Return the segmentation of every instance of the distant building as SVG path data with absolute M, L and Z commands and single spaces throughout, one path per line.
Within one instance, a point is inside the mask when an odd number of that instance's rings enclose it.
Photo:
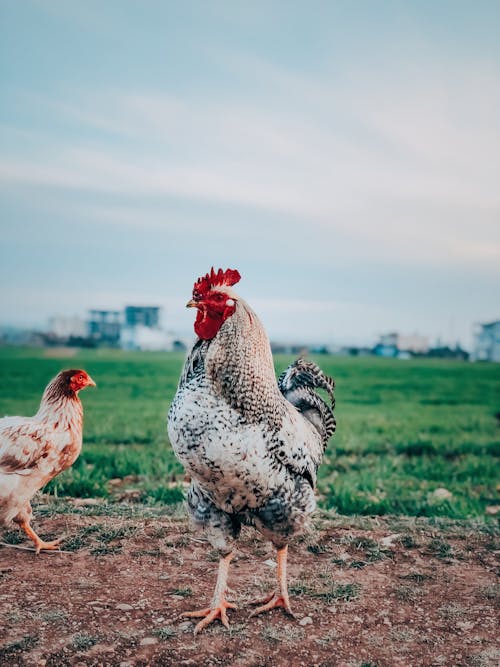
M 140 325 L 134 326 L 126 326 L 122 328 L 120 336 L 120 348 L 127 350 L 136 351 L 140 350 L 147 351 L 168 351 L 173 349 L 174 343 L 172 336 L 168 334 L 160 328 L 154 328 Z
M 87 331 L 90 339 L 97 343 L 114 346 L 118 344 L 122 325 L 121 322 L 121 315 L 120 311 L 110 310 L 97 310 L 95 309 L 90 311 L 90 316 L 87 322 Z
M 156 306 L 126 306 L 124 313 L 124 325 L 121 331 L 120 338 L 120 345 L 123 349 L 130 350 L 161 351 L 173 350 L 174 345 L 173 336 L 169 334 L 160 328 L 160 307 Z
M 62 316 L 54 316 L 49 319 L 48 328 L 48 333 L 59 339 L 64 341 L 73 338 L 84 338 L 88 333 L 87 326 L 83 319 L 77 316 L 68 317 Z
M 473 360 L 478 361 L 500 362 L 500 320 L 488 323 L 476 325 L 474 333 L 474 343 Z
M 407 358 L 409 354 L 427 354 L 429 350 L 429 343 L 427 338 L 418 334 L 408 335 L 402 335 L 396 332 L 392 332 L 387 334 L 381 335 L 379 341 L 373 349 L 373 353 L 379 356 Z
M 125 326 L 129 327 L 142 326 L 149 328 L 159 328 L 159 320 L 160 308 L 156 306 L 127 306 L 125 309 Z

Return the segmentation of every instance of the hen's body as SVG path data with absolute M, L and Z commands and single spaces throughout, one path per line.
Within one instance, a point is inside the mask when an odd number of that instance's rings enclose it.
M 187 360 L 177 393 L 169 413 L 169 434 L 174 450 L 195 481 L 188 497 L 188 505 L 194 519 L 208 528 L 215 546 L 228 552 L 241 523 L 253 523 L 277 546 L 282 546 L 290 535 L 300 531 L 315 505 L 313 488 L 326 441 L 314 426 L 282 394 L 276 380 L 269 343 L 257 317 L 240 298 L 234 314 L 224 322 L 216 338 L 209 341 L 198 341 Z M 303 367 L 313 365 L 300 362 Z
M 211 544 L 220 551 L 222 557 L 229 555 L 242 523 L 253 525 L 279 549 L 283 549 L 292 536 L 302 531 L 315 506 L 314 491 L 317 470 L 329 437 L 334 432 L 335 424 L 332 411 L 314 390 L 319 387 L 326 390 L 333 402 L 333 383 L 314 363 L 298 360 L 285 371 L 277 383 L 269 342 L 261 324 L 252 309 L 225 284 L 215 288 L 227 298 L 232 310 L 212 339 L 199 339 L 187 359 L 177 392 L 169 412 L 168 432 L 173 448 L 193 480 L 188 496 L 188 508 L 196 523 L 205 527 Z
M 82 405 L 77 395 L 78 390 L 94 382 L 83 371 L 70 371 L 59 374 L 48 386 L 44 393 L 39 410 L 34 417 L 6 417 L 0 420 L 0 524 L 7 526 L 12 520 L 21 525 L 37 546 L 38 551 L 43 548 L 50 548 L 38 538 L 33 537 L 32 530 L 29 526 L 32 512 L 30 502 L 35 493 L 61 472 L 71 466 L 80 454 L 82 443 L 82 422 L 83 414 Z M 69 382 L 81 372 L 81 386 L 75 384 L 76 391 L 70 389 Z

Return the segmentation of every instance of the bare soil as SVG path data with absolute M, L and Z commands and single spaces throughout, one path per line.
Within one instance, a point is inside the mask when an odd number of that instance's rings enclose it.
M 30 547 L 15 531 L 3 533 L 3 541 L 17 544 L 0 547 L 0 665 L 53 666 L 119 666 L 152 665 L 261 667 L 282 666 L 382 667 L 445 666 L 496 667 L 500 662 L 498 634 L 498 534 L 490 525 L 461 522 L 391 518 L 318 517 L 311 533 L 291 544 L 289 551 L 289 589 L 297 620 L 288 618 L 281 609 L 250 619 L 251 600 L 265 594 L 275 583 L 274 549 L 252 530 L 244 533 L 230 571 L 229 599 L 238 603 L 237 611 L 229 611 L 231 626 L 229 631 L 216 622 L 198 636 L 193 635 L 194 623 L 181 617 L 182 612 L 208 606 L 216 578 L 217 557 L 203 537 L 191 530 L 181 511 L 171 516 L 128 505 L 76 507 L 66 502 L 53 507 L 46 504 L 35 508 L 36 526 L 44 538 L 66 535 L 62 553 L 36 554 L 21 547 Z

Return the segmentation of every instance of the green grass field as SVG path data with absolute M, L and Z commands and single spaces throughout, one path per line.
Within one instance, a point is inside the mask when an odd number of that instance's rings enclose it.
M 320 506 L 346 514 L 399 514 L 463 518 L 485 515 L 486 507 L 498 505 L 498 457 L 500 450 L 500 427 L 495 415 L 500 409 L 500 366 L 425 360 L 400 361 L 371 358 L 320 357 L 315 360 L 337 381 L 336 401 L 337 434 L 331 439 L 319 476 Z M 105 350 L 77 351 L 74 357 L 64 357 L 65 351 L 0 348 L 0 415 L 34 415 L 45 385 L 61 368 L 85 368 L 98 384 L 97 390 L 88 389 L 81 395 L 85 410 L 83 452 L 74 467 L 51 482 L 47 489 L 60 496 L 107 496 L 113 488 L 108 480 L 127 477 L 128 485 L 136 488 L 142 502 L 178 502 L 182 497 L 180 482 L 183 472 L 170 447 L 166 431 L 166 414 L 175 389 L 185 355 L 173 353 L 128 353 Z M 278 355 L 275 366 L 279 373 L 292 358 Z M 443 488 L 453 495 L 443 498 L 433 492 Z

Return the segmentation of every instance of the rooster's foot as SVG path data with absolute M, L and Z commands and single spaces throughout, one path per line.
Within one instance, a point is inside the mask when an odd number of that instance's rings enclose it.
M 223 599 L 217 606 L 206 608 L 202 610 L 189 612 L 185 612 L 180 616 L 191 618 L 203 618 L 196 626 L 194 632 L 195 636 L 205 628 L 214 620 L 219 619 L 226 628 L 229 628 L 229 623 L 226 611 L 226 609 L 237 609 L 236 605 Z
M 254 602 L 256 604 L 265 603 L 253 611 L 250 615 L 250 617 L 269 611 L 275 608 L 282 607 L 290 617 L 295 618 L 295 614 L 292 612 L 287 594 L 286 596 L 273 592 L 265 598 Z

